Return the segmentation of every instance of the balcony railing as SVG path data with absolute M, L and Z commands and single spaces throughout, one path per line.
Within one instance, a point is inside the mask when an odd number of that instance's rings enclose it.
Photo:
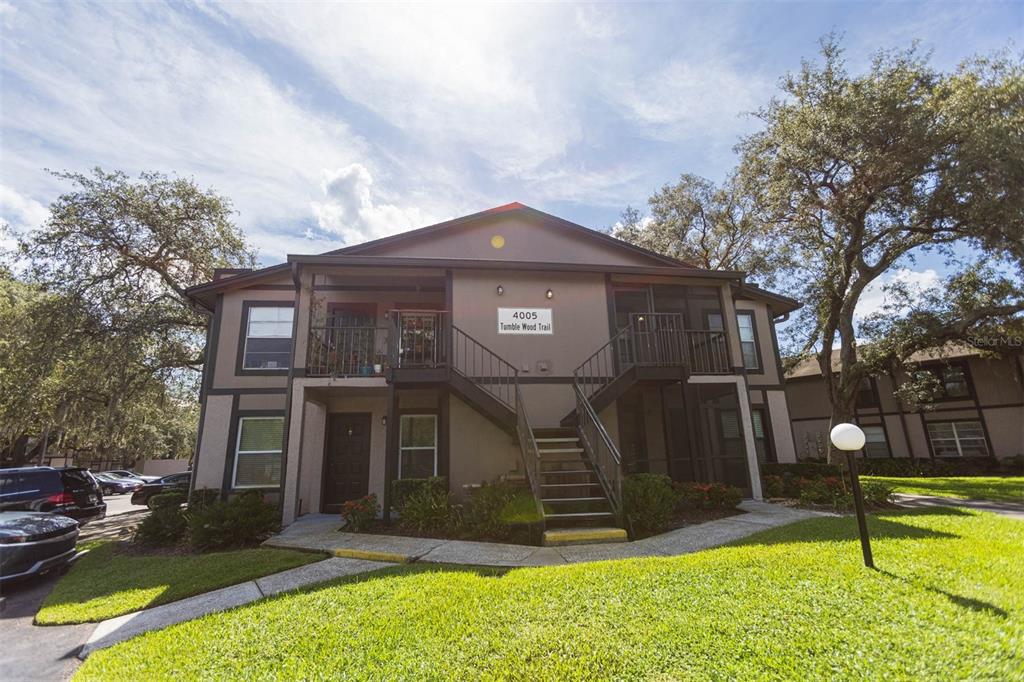
M 313 376 L 354 377 L 385 376 L 389 368 L 432 368 L 445 366 L 448 358 L 444 313 L 436 311 L 394 310 L 389 313 L 391 323 L 390 327 L 325 325 L 310 327 L 306 375 Z
M 311 376 L 334 376 L 343 377 L 366 376 L 382 376 L 388 365 L 388 329 L 384 327 L 365 327 L 321 326 L 310 328 L 307 374 Z

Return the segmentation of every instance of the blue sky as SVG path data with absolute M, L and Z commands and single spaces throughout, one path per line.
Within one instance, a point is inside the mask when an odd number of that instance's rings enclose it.
M 85 170 L 95 165 L 129 171 L 156 170 L 185 175 L 232 198 L 242 227 L 267 264 L 289 253 L 323 251 L 516 200 L 598 229 L 608 228 L 627 204 L 642 206 L 655 189 L 686 171 L 720 180 L 736 162 L 731 147 L 757 124 L 743 115 L 771 97 L 779 77 L 815 55 L 818 37 L 832 30 L 842 31 L 851 67 L 861 69 L 875 49 L 907 46 L 915 38 L 934 51 L 934 64 L 947 69 L 971 54 L 1022 45 L 1024 3 L 760 3 L 428 5 L 25 3 L 0 0 L 2 141 L 0 164 L 0 216 L 16 229 L 27 229 L 45 219 L 46 205 L 63 189 L 43 168 Z M 902 276 L 927 279 L 941 265 L 925 258 Z

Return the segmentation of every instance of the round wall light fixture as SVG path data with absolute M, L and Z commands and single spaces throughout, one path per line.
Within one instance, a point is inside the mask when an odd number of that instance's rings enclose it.
M 496 294 L 500 296 L 504 294 L 504 290 L 503 286 L 499 284 L 496 288 Z
M 504 247 L 505 243 L 505 238 L 501 235 L 493 235 L 490 240 L 491 246 L 496 249 L 500 249 Z
M 549 288 L 546 292 L 545 295 L 547 299 L 552 299 L 554 295 L 554 294 L 553 290 Z

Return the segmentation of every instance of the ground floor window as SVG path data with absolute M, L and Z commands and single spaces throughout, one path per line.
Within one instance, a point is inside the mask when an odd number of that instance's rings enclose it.
M 885 430 L 882 426 L 860 426 L 865 435 L 864 453 L 867 458 L 884 458 L 890 456 L 889 448 L 886 437 Z
M 400 419 L 399 478 L 428 478 L 437 474 L 437 415 L 402 415 Z
M 767 417 L 766 412 L 763 408 L 753 408 L 751 411 L 752 427 L 757 455 L 760 462 L 775 462 L 774 452 L 769 441 L 766 426 Z
M 281 460 L 283 445 L 283 417 L 239 417 L 238 431 L 233 479 L 233 488 L 252 488 L 275 487 L 280 484 Z
M 981 421 L 952 421 L 950 422 L 932 422 L 928 424 L 928 432 L 934 455 L 938 457 L 954 457 L 985 456 L 989 454 Z

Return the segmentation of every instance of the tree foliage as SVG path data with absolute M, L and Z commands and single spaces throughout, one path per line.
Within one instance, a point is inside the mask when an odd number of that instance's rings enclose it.
M 134 182 L 123 173 L 96 170 L 90 175 L 57 173 L 74 187 L 51 204 L 49 219 L 40 229 L 21 238 L 19 268 L 0 271 L 0 405 L 2 449 L 10 453 L 30 438 L 37 450 L 45 439 L 51 452 L 80 453 L 99 459 L 190 456 L 196 427 L 196 396 L 206 317 L 192 306 L 184 291 L 190 286 L 210 280 L 216 267 L 253 265 L 254 257 L 230 219 L 230 204 L 210 190 L 201 190 L 191 181 L 147 172 Z
M 738 178 L 776 239 L 794 249 L 798 265 L 791 287 L 806 304 L 794 326 L 805 352 L 815 351 L 832 400 L 833 422 L 852 419 L 857 388 L 872 366 L 858 354 L 854 311 L 868 286 L 921 252 L 938 251 L 955 263 L 953 247 L 973 250 L 991 264 L 1000 264 L 1008 276 L 994 281 L 989 270 L 966 269 L 954 274 L 944 295 L 920 300 L 904 320 L 872 328 L 883 336 L 898 327 L 907 337 L 904 341 L 880 346 L 872 361 L 881 363 L 884 348 L 892 361 L 925 344 L 962 339 L 988 325 L 1005 323 L 1024 310 L 1020 286 L 1024 259 L 1024 64 L 1005 55 L 970 59 L 949 75 L 935 70 L 917 48 L 877 53 L 864 75 L 849 74 L 837 40 L 831 36 L 822 42 L 822 63 L 804 62 L 800 71 L 782 80 L 782 95 L 756 113 L 764 128 L 742 140 Z M 841 370 L 831 372 L 832 347 L 840 349 Z
M 755 208 L 742 192 L 733 177 L 721 187 L 704 178 L 690 174 L 683 174 L 675 185 L 666 184 L 648 200 L 651 215 L 646 219 L 639 210 L 627 206 L 612 234 L 618 238 L 633 244 L 668 255 L 701 268 L 744 271 L 764 285 L 773 285 L 790 264 L 789 251 L 773 241 L 767 224 L 757 219 Z

